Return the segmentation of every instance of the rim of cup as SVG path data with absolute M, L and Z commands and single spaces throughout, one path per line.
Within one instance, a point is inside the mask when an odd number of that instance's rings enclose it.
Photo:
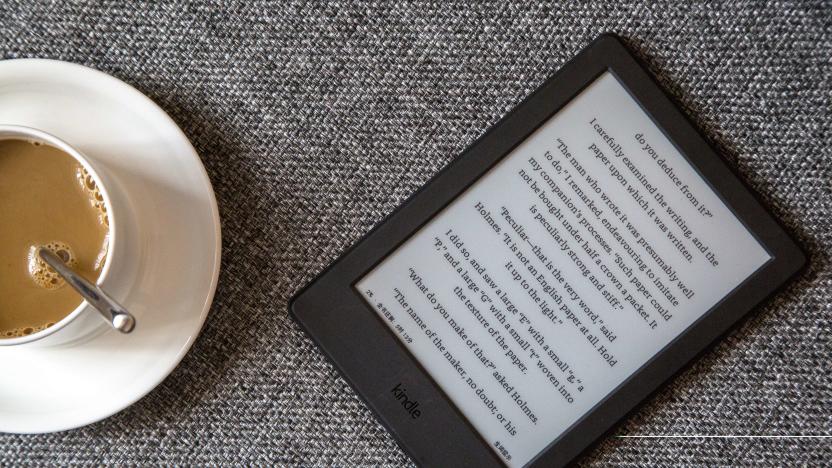
M 67 142 L 52 134 L 35 128 L 19 125 L 12 125 L 0 124 L 0 140 L 18 139 L 45 144 L 56 148 L 71 156 L 88 172 L 96 184 L 102 197 L 107 210 L 108 222 L 108 246 L 104 264 L 95 282 L 97 285 L 101 285 L 107 277 L 111 268 L 118 228 L 107 186 L 103 183 L 99 173 L 86 156 Z M 83 313 L 88 307 L 87 301 L 83 300 L 75 309 L 53 325 L 32 334 L 11 338 L 0 337 L 0 346 L 8 346 L 25 344 L 39 340 L 57 332 L 65 327 Z

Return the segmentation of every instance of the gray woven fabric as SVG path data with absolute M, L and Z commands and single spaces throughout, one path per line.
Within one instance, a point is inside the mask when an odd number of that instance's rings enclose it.
M 162 385 L 134 406 L 105 421 L 80 430 L 39 436 L 0 435 L 0 464 L 163 464 L 400 465 L 411 463 L 286 313 L 288 298 L 600 32 L 618 31 L 813 257 L 807 272 L 615 430 L 615 434 L 802 435 L 832 434 L 832 300 L 832 160 L 832 4 L 738 1 L 713 4 L 622 4 L 616 1 L 566 4 L 412 2 L 332 3 L 239 1 L 134 5 L 130 2 L 70 3 L 0 2 L 0 53 L 4 58 L 45 57 L 76 62 L 106 71 L 144 91 L 174 117 L 200 153 L 216 188 L 224 229 L 224 263 L 216 300 L 201 337 L 184 361 Z M 586 465 L 822 465 L 832 459 L 831 439 L 609 439 L 582 459 Z

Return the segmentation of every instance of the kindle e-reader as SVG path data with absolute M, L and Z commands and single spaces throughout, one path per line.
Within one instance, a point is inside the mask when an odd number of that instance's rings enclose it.
M 560 466 L 569 462 L 805 265 L 804 254 L 614 35 L 599 37 L 299 293 L 290 304 L 292 314 L 414 460 L 427 466 Z

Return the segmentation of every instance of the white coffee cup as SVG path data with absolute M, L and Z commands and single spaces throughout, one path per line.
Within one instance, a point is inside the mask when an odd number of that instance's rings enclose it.
M 89 159 L 68 143 L 49 133 L 33 128 L 14 125 L 0 125 L 0 140 L 15 139 L 36 142 L 57 148 L 74 158 L 90 175 L 97 186 L 105 204 L 109 224 L 108 235 L 108 247 L 105 262 L 95 284 L 106 290 L 114 265 L 123 261 L 124 249 L 121 245 L 121 238 L 122 219 L 128 210 L 127 206 L 115 206 L 109 192 L 114 185 L 102 171 L 97 170 Z M 97 311 L 84 300 L 80 305 L 55 324 L 33 334 L 11 338 L 0 338 L 0 346 L 15 346 L 30 345 L 49 346 L 69 343 L 110 328 Z

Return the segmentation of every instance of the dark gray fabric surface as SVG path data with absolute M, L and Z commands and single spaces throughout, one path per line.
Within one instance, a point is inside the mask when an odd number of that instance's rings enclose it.
M 145 92 L 173 116 L 201 154 L 217 192 L 224 229 L 224 258 L 218 293 L 202 335 L 184 361 L 161 386 L 134 406 L 105 421 L 80 430 L 40 436 L 0 435 L 0 464 L 168 464 L 399 465 L 411 463 L 286 313 L 289 297 L 600 32 L 621 33 L 718 148 L 809 251 L 813 262 L 806 273 L 619 427 L 615 434 L 756 435 L 832 435 L 831 343 L 832 141 L 832 5 L 828 2 L 729 2 L 709 4 L 622 4 L 616 1 L 569 4 L 414 2 L 331 3 L 211 2 L 139 5 L 128 2 L 48 3 L 14 0 L 0 3 L 0 52 L 3 58 L 44 57 L 76 62 L 108 72 Z M 832 439 L 609 439 L 582 459 L 587 465 L 796 465 L 822 465 L 832 460 Z

